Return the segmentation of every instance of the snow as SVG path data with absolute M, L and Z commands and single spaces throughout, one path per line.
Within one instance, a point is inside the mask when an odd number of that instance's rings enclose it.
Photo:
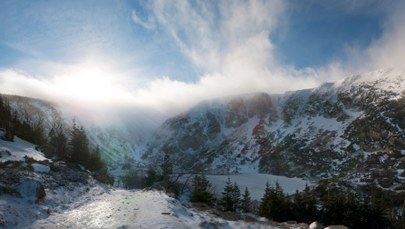
M 32 166 L 35 172 L 48 173 L 50 172 L 50 167 L 48 166 L 37 163 L 33 163 Z
M 29 157 L 37 161 L 41 161 L 48 160 L 48 159 L 44 157 L 43 153 L 39 152 L 40 151 L 35 150 L 35 145 L 32 144 L 28 142 L 17 137 L 14 137 L 14 141 L 13 142 L 7 141 L 0 139 L 0 162 L 11 161 L 23 161 L 26 159 L 23 157 Z
M 260 200 L 263 196 L 266 182 L 269 182 L 270 186 L 275 186 L 277 181 L 281 187 L 286 194 L 295 194 L 296 190 L 300 191 L 304 190 L 306 184 L 310 185 L 309 182 L 300 178 L 289 178 L 284 176 L 280 176 L 265 174 L 240 174 L 238 175 L 207 175 L 206 177 L 211 183 L 215 189 L 216 194 L 220 194 L 223 190 L 229 177 L 232 182 L 236 181 L 241 191 L 242 191 L 247 187 L 251 195 L 252 199 Z
M 29 179 L 26 180 L 19 184 L 18 189 L 18 191 L 24 200 L 28 201 L 32 203 L 36 201 L 37 199 L 37 192 L 40 188 L 40 183 L 37 181 Z
M 180 204 L 180 202 L 159 191 L 134 191 L 118 189 L 95 196 L 86 196 L 89 200 L 76 208 L 69 209 L 65 211 L 52 214 L 47 218 L 39 219 L 27 228 L 199 228 L 203 224 L 221 225 L 221 228 L 278 228 L 271 226 L 265 222 L 249 223 L 241 221 L 227 221 L 211 214 L 207 212 L 201 212 L 191 208 L 186 208 Z

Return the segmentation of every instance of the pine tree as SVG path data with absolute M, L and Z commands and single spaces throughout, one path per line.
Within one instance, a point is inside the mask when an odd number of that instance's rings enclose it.
M 48 140 L 46 145 L 45 148 L 44 152 L 46 157 L 52 159 L 55 154 L 56 154 L 56 151 L 55 132 L 53 128 L 49 131 L 48 136 Z
M 270 186 L 268 182 L 266 182 L 266 184 L 263 196 L 260 203 L 259 210 L 258 214 L 269 219 L 272 219 L 272 200 L 273 190 Z
M 228 179 L 223 190 L 221 200 L 220 198 L 219 204 L 221 207 L 223 211 L 235 211 L 235 205 L 233 197 L 234 187 L 229 177 L 228 178 Z
M 162 174 L 163 180 L 168 180 L 173 171 L 172 166 L 172 162 L 169 153 L 165 152 L 164 155 L 163 161 L 161 165 L 160 164 L 161 171 L 162 169 Z
M 240 201 L 241 203 L 240 196 L 240 191 L 239 187 L 236 182 L 237 181 L 235 181 L 232 188 L 232 200 L 234 207 L 234 211 L 238 210 L 240 207 Z
M 105 166 L 105 165 L 101 158 L 101 154 L 99 146 L 98 145 L 88 157 L 90 157 L 85 165 L 88 169 L 92 171 L 96 171 L 104 168 Z
M 316 196 L 312 194 L 308 185 L 306 183 L 305 188 L 303 194 L 304 204 L 304 208 L 306 212 L 310 218 L 311 221 L 315 220 L 317 215 L 317 209 L 316 204 L 317 206 L 317 200 Z
M 49 131 L 48 136 L 48 140 L 45 146 L 45 153 L 46 157 L 51 158 L 56 157 L 63 160 L 66 159 L 66 154 L 65 156 L 66 151 L 66 147 L 67 141 L 65 134 L 60 130 L 53 128 Z
M 151 167 L 149 167 L 147 171 L 147 174 L 144 180 L 144 187 L 148 188 L 149 187 L 153 186 L 153 184 L 159 180 L 159 178 L 155 170 Z
M 295 216 L 298 220 L 299 221 L 303 221 L 308 223 L 312 222 L 317 219 L 317 209 L 316 207 L 317 201 L 316 197 L 312 194 L 311 193 L 309 188 L 307 185 L 302 193 L 299 193 L 298 190 L 296 192 L 294 196 L 294 201 L 296 213 Z
M 83 127 L 77 127 L 75 120 L 73 120 L 73 123 L 71 131 L 71 138 L 68 145 L 69 147 L 69 155 L 68 153 L 69 158 L 68 158 L 70 162 L 77 163 L 81 163 L 85 165 L 89 162 L 89 149 L 87 136 Z
M 261 203 L 259 209 L 259 215 L 278 221 L 284 221 L 288 220 L 291 216 L 287 199 L 284 194 L 282 189 L 278 182 L 276 182 L 276 188 L 271 188 L 267 181 L 265 190 L 264 195 L 261 200 Z
M 55 138 L 56 154 L 59 159 L 66 160 L 67 154 L 66 156 L 67 146 L 67 139 L 63 131 L 61 131 L 57 130 Z
M 277 181 L 274 190 L 272 206 L 272 211 L 273 219 L 277 221 L 284 221 L 288 220 L 290 216 L 290 212 L 289 208 L 288 201 L 281 187 Z
M 204 203 L 210 205 L 213 203 L 214 199 L 213 195 L 211 191 L 211 184 L 206 178 L 204 175 L 195 175 L 193 179 L 192 189 L 190 197 L 190 201 L 193 202 L 197 202 Z
M 241 208 L 242 212 L 246 213 L 251 212 L 251 205 L 252 203 L 250 194 L 247 187 L 246 187 L 243 196 L 242 194 L 241 204 Z

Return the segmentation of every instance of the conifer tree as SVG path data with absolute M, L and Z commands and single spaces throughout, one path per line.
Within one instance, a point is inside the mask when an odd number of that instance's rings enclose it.
M 154 183 L 159 180 L 159 178 L 155 170 L 151 167 L 149 167 L 147 171 L 147 174 L 144 180 L 144 187 L 149 187 L 153 186 Z
M 267 182 L 266 185 L 265 192 L 263 197 L 262 198 L 261 203 L 259 209 L 259 215 L 267 217 L 268 219 L 272 219 L 278 221 L 285 221 L 289 219 L 291 217 L 290 214 L 287 198 L 285 196 L 281 187 L 277 181 L 276 183 L 276 187 L 274 188 L 270 187 L 270 186 Z
M 307 222 L 312 222 L 317 219 L 317 209 L 316 207 L 317 201 L 316 197 L 312 194 L 311 193 L 309 188 L 307 184 L 304 190 L 301 194 L 297 190 L 294 196 L 294 202 L 296 210 L 296 216 L 297 220 Z
M 159 166 L 161 167 L 163 180 L 168 180 L 173 171 L 172 170 L 172 162 L 169 153 L 165 152 L 164 155 L 163 161 L 161 165 Z
M 272 211 L 271 213 L 272 207 L 272 195 L 273 191 L 268 182 L 266 182 L 264 193 L 260 203 L 259 210 L 258 214 L 269 219 L 272 219 Z
M 240 195 L 240 191 L 239 187 L 236 182 L 237 181 L 235 181 L 232 188 L 232 200 L 234 207 L 234 211 L 238 210 L 240 207 L 240 200 L 241 202 Z
M 69 145 L 69 160 L 74 163 L 81 163 L 85 165 L 86 165 L 89 159 L 89 149 L 87 136 L 83 127 L 77 127 L 75 120 L 73 120 L 73 123 L 71 131 L 71 138 L 68 145 Z
M 205 203 L 211 206 L 214 200 L 214 199 L 213 195 L 211 191 L 211 184 L 204 175 L 197 175 L 193 177 L 192 191 L 190 197 L 190 201 L 192 202 L 196 202 Z
M 51 158 L 55 157 L 55 156 L 59 159 L 63 160 L 66 159 L 66 148 L 67 140 L 65 135 L 61 129 L 53 128 L 49 131 L 48 136 L 48 140 L 45 147 L 45 153 L 46 157 Z
M 250 194 L 247 187 L 246 187 L 243 195 L 242 196 L 241 203 L 241 207 L 240 205 L 242 212 L 246 213 L 251 212 L 251 205 L 252 203 Z
M 234 187 L 229 177 L 228 178 L 228 179 L 223 190 L 221 200 L 220 198 L 219 204 L 221 207 L 223 211 L 235 211 L 235 206 L 233 194 L 234 190 Z
M 272 212 L 273 218 L 277 221 L 285 221 L 289 219 L 290 215 L 290 213 L 288 201 L 281 187 L 277 181 L 275 185 L 274 194 L 273 192 Z
M 88 169 L 92 171 L 96 171 L 101 169 L 105 167 L 105 165 L 101 158 L 101 154 L 99 146 L 97 146 L 93 151 L 88 157 L 90 158 L 88 160 L 85 164 L 85 165 Z

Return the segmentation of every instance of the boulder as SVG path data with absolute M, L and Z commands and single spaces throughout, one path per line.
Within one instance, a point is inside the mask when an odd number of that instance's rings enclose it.
M 316 221 L 315 221 L 309 225 L 309 229 L 324 229 L 325 227 L 320 223 Z
M 349 229 L 349 228 L 343 225 L 331 225 L 325 228 L 326 229 Z
M 45 198 L 46 195 L 44 187 L 41 182 L 31 179 L 26 179 L 19 183 L 18 188 L 17 186 L 17 191 L 21 196 L 23 199 L 28 201 L 37 203 Z

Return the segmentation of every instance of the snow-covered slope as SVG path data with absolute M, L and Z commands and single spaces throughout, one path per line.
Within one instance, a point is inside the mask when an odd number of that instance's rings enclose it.
M 350 77 L 335 83 L 326 83 L 317 88 L 290 92 L 280 95 L 271 95 L 264 93 L 245 95 L 205 102 L 180 115 L 166 121 L 151 139 L 142 158 L 152 164 L 159 163 L 163 153 L 170 153 L 177 169 L 196 172 L 201 171 L 212 174 L 267 173 L 278 175 L 305 177 L 311 179 L 317 179 L 335 177 L 343 177 L 365 183 L 376 182 L 386 188 L 395 189 L 402 185 L 404 181 L 398 174 L 405 159 L 400 153 L 405 147 L 405 75 L 405 71 L 400 69 L 385 69 Z M 389 170 L 389 176 L 383 176 L 379 169 Z M 381 155 L 385 155 L 380 164 L 374 163 Z
M 64 105 L 26 97 L 5 95 L 9 102 L 13 110 L 17 112 L 18 118 L 22 121 L 30 124 L 35 127 L 40 123 L 44 126 L 44 134 L 47 135 L 55 121 L 62 122 L 66 136 L 70 135 L 69 128 L 72 126 L 73 118 L 78 125 L 82 125 L 85 129 L 91 145 L 94 147 L 99 146 L 102 154 L 102 158 L 112 166 L 130 161 L 139 161 L 140 156 L 145 142 L 152 130 L 148 128 L 149 126 L 158 125 L 160 119 L 160 114 L 153 115 L 148 115 L 146 120 L 143 115 L 136 115 L 136 111 L 129 109 L 120 112 L 104 111 L 96 110 L 94 114 L 85 114 L 86 116 L 79 116 L 84 113 L 78 109 L 76 114 L 75 108 Z M 101 112 L 103 115 L 103 122 L 98 122 L 97 118 Z M 138 119 L 133 117 L 144 117 Z
M 37 161 L 42 161 L 47 160 L 42 153 L 36 150 L 34 145 L 17 137 L 15 137 L 13 142 L 7 141 L 0 139 L 0 162 L 11 161 L 24 161 L 26 157 L 31 158 Z M 0 130 L 0 136 L 4 134 L 4 132 Z

